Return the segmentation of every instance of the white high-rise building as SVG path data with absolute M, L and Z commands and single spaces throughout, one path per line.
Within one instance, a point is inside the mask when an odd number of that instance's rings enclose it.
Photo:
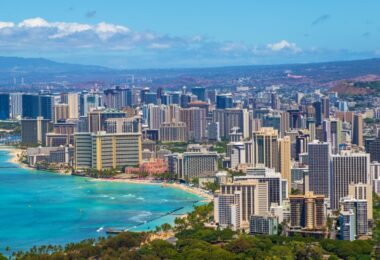
M 21 117 L 22 115 L 22 93 L 11 93 L 10 96 L 10 114 L 11 118 L 15 119 Z
M 331 208 L 335 210 L 339 208 L 339 203 L 340 199 L 348 195 L 349 195 L 349 185 L 354 184 L 362 183 L 363 184 L 370 184 L 370 161 L 369 154 L 363 153 L 354 153 L 347 151 L 342 151 L 342 153 L 338 155 L 333 155 L 331 162 L 331 196 L 330 198 Z

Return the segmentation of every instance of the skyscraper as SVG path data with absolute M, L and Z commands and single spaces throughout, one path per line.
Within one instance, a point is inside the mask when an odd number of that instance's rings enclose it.
M 355 144 L 360 147 L 363 147 L 363 118 L 361 114 L 355 114 L 354 117 L 353 121 L 352 134 L 352 143 Z
M 304 228 L 308 230 L 321 229 L 325 227 L 326 222 L 324 201 L 325 197 L 322 195 L 315 195 L 311 192 L 308 192 L 304 195 L 289 195 L 290 205 L 290 214 L 291 212 L 290 225 L 293 227 L 300 228 Z
M 330 196 L 331 204 L 331 208 L 335 210 L 339 208 L 339 202 L 341 198 L 347 196 L 349 193 L 349 185 L 361 183 L 365 184 L 369 183 L 370 171 L 370 165 L 369 154 L 363 153 L 353 153 L 345 151 L 341 154 L 332 156 L 331 169 L 331 198 Z
M 21 140 L 22 144 L 27 145 L 45 145 L 46 143 L 46 135 L 49 131 L 50 124 L 50 120 L 49 119 L 45 119 L 41 117 L 37 117 L 36 119 L 22 119 L 21 122 Z
M 308 144 L 308 151 L 309 173 L 309 190 L 313 192 L 314 194 L 319 195 L 323 195 L 328 198 L 330 198 L 330 161 L 331 155 L 330 144 L 325 142 L 319 142 L 315 141 Z
M 69 118 L 72 119 L 78 119 L 79 117 L 79 98 L 78 93 L 68 93 L 67 96 L 67 103 L 69 107 Z
M 233 106 L 233 101 L 232 94 L 218 94 L 216 97 L 216 109 L 223 109 L 232 108 Z
M 22 93 L 11 93 L 10 96 L 10 106 L 11 118 L 15 119 L 21 117 L 22 113 Z
M 94 169 L 101 170 L 127 166 L 132 166 L 134 167 L 140 164 L 142 159 L 142 152 L 141 133 L 114 133 L 110 134 L 103 131 L 95 133 L 77 133 L 74 135 L 75 143 L 75 169 Z
M 5 120 L 9 119 L 10 115 L 10 95 L 5 93 L 0 93 L 0 120 Z
M 254 160 L 253 161 L 254 166 L 259 165 L 263 165 L 269 168 L 275 168 L 278 173 L 279 171 L 279 162 L 278 139 L 278 131 L 272 128 L 267 128 L 263 127 L 258 131 L 253 131 L 253 152 L 254 150 L 253 156 Z
M 322 109 L 322 103 L 319 101 L 315 102 L 313 104 L 315 111 L 315 119 L 316 125 L 317 127 L 321 125 L 322 123 L 323 114 Z
M 342 122 L 338 119 L 327 119 L 323 121 L 323 126 L 324 140 L 325 142 L 329 142 L 331 145 L 332 153 L 336 155 L 339 151 L 339 147 L 342 143 Z
M 205 137 L 206 139 L 206 111 L 207 110 L 198 108 L 193 107 L 193 108 L 180 109 L 180 120 L 185 123 L 189 132 L 190 139 L 191 139 L 197 142 L 201 142 Z
M 27 94 L 23 94 L 22 99 L 22 117 L 25 118 L 34 118 L 34 119 L 40 116 L 44 118 L 45 119 L 53 120 L 54 118 L 54 97 L 50 95 L 43 95 Z
M 329 118 L 330 110 L 330 101 L 328 97 L 322 97 L 321 100 L 322 106 L 322 110 L 323 118 Z
M 240 191 L 242 196 L 242 209 L 241 213 L 242 217 L 242 226 L 248 226 L 249 219 L 251 215 L 266 215 L 268 212 L 268 184 L 264 182 L 260 182 L 257 180 L 250 180 L 248 181 L 238 181 L 230 183 L 221 184 L 220 189 L 220 194 L 235 194 L 236 191 Z
M 367 235 L 368 233 L 368 220 L 367 215 L 368 217 L 367 209 L 368 211 L 367 201 L 363 199 L 362 200 L 358 199 L 355 199 L 351 197 L 345 197 L 340 199 L 340 209 L 343 211 L 348 211 L 352 210 L 355 214 L 355 219 L 356 235 L 359 236 Z
M 278 140 L 279 144 L 279 165 L 280 171 L 282 178 L 287 180 L 288 184 L 288 191 L 291 191 L 291 141 L 289 136 L 285 136 L 284 138 Z
M 192 90 L 191 89 L 193 95 L 197 96 L 197 99 L 200 101 L 206 101 L 206 92 L 204 87 L 193 87 Z
M 25 118 L 37 118 L 39 115 L 39 97 L 38 95 L 28 94 L 23 94 L 22 99 L 22 117 Z

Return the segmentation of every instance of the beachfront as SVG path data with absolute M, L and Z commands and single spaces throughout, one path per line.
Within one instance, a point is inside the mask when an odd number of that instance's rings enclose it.
M 135 184 L 156 185 L 160 185 L 163 187 L 169 187 L 179 189 L 196 195 L 204 198 L 204 201 L 209 202 L 213 200 L 212 194 L 209 194 L 208 191 L 196 187 L 192 187 L 184 184 L 164 182 L 159 182 L 155 180 L 145 179 L 137 179 L 115 178 L 110 179 L 100 178 L 98 179 L 92 178 L 92 181 L 114 182 L 127 183 Z M 0 149 L 8 151 L 11 156 L 8 161 L 8 162 L 16 164 L 23 168 L 29 168 L 34 169 L 27 165 L 20 162 L 20 159 L 25 150 L 20 149 L 12 147 L 3 147 Z M 56 173 L 62 174 L 62 172 L 58 172 Z

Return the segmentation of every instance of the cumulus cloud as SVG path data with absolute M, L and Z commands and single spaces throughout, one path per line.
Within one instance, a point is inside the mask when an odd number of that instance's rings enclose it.
M 13 55 L 38 53 L 40 55 L 56 55 L 60 56 L 67 55 L 76 55 L 81 58 L 85 56 L 120 57 L 127 54 L 142 61 L 144 55 L 159 60 L 166 60 L 176 62 L 180 59 L 184 59 L 210 62 L 212 60 L 225 62 L 230 61 L 232 65 L 235 62 L 244 64 L 246 60 L 250 62 L 256 58 L 274 58 L 283 54 L 296 56 L 302 50 L 295 43 L 284 40 L 276 43 L 270 43 L 266 45 L 257 45 L 250 43 L 227 41 L 220 41 L 201 35 L 183 37 L 159 34 L 152 31 L 136 31 L 124 25 L 114 24 L 105 22 L 95 23 L 86 23 L 49 21 L 39 17 L 22 20 L 18 23 L 7 21 L 0 21 L 0 53 Z
M 289 42 L 285 40 L 282 40 L 276 43 L 271 43 L 267 44 L 267 48 L 274 52 L 285 51 L 285 50 L 289 50 L 293 52 L 299 52 L 302 50 L 294 43 L 289 43 Z
M 0 29 L 9 28 L 13 27 L 16 25 L 12 22 L 0 22 Z
M 323 23 L 331 18 L 331 15 L 327 14 L 324 14 L 318 17 L 313 21 L 312 20 L 311 26 L 315 26 L 320 24 Z

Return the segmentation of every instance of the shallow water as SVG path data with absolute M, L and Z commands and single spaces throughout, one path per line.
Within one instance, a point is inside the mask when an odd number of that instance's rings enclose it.
M 155 226 L 166 222 L 172 223 L 177 215 L 171 215 L 160 217 L 173 210 L 183 208 L 175 214 L 188 212 L 192 210 L 194 202 L 201 199 L 197 196 L 175 188 L 163 188 L 159 185 L 151 185 L 105 182 L 95 181 L 87 178 L 71 176 L 64 176 L 48 172 L 18 168 L 5 168 L 16 166 L 8 162 L 9 156 L 8 151 L 0 150 L 0 174 L 0 252 L 4 252 L 8 245 L 12 251 L 28 249 L 34 245 L 49 244 L 63 244 L 106 235 L 104 230 L 108 227 L 131 228 L 131 231 L 155 229 Z

